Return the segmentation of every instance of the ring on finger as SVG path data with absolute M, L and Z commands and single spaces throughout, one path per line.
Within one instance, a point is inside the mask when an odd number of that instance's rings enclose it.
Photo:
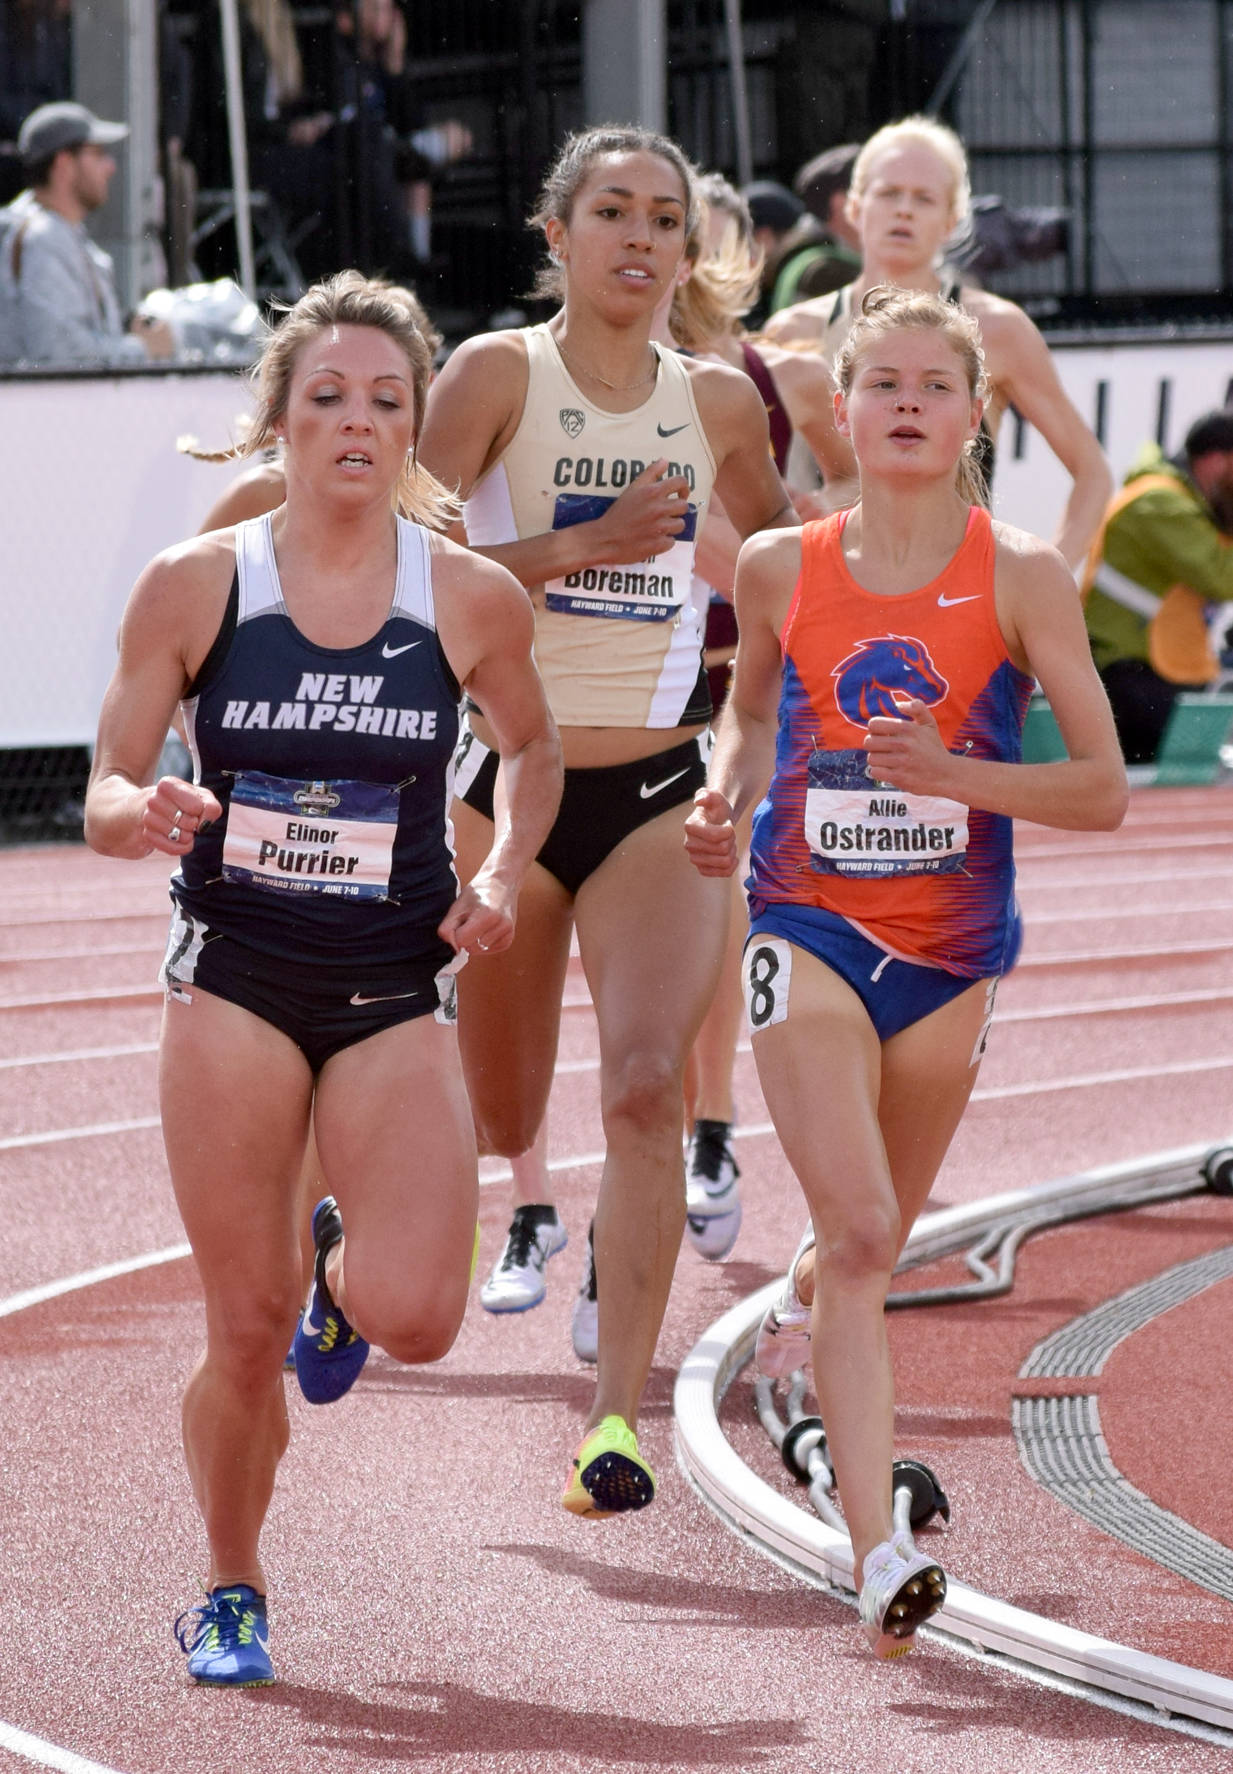
M 178 822 L 169 828 L 168 838 L 172 842 L 179 842 L 181 835 L 181 828 Z
M 482 941 L 478 941 L 477 944 L 478 949 L 484 952 L 488 952 L 489 945 Z

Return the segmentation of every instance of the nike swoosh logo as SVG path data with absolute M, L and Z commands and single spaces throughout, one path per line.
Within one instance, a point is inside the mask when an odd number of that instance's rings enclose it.
M 418 641 L 394 648 L 390 647 L 388 643 L 383 646 L 382 657 L 386 659 L 392 659 L 422 643 Z
M 350 1000 L 351 1005 L 362 1006 L 371 1004 L 404 999 L 418 995 L 417 991 L 369 996 L 353 994 Z
M 938 607 L 950 607 L 972 601 L 976 601 L 981 594 L 973 594 L 963 597 L 951 598 L 939 593 L 937 600 Z
M 305 1307 L 302 1319 L 302 1332 L 305 1337 L 311 1340 L 320 1336 L 324 1329 L 323 1325 L 319 1326 L 312 1323 L 311 1313 L 317 1302 L 317 1291 L 314 1283 L 309 1300 Z
M 687 428 L 689 422 L 687 421 L 679 425 L 669 428 L 663 427 L 662 423 L 657 424 L 657 434 L 662 438 L 667 438 L 672 436 Z
M 640 798 L 652 798 L 672 783 L 676 781 L 688 772 L 684 769 L 653 785 L 649 785 L 644 782 L 640 788 Z

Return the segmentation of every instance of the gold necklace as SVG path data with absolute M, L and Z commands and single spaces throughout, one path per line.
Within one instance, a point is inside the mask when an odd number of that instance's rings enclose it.
M 567 364 L 573 363 L 586 375 L 611 391 L 618 392 L 629 392 L 653 382 L 657 376 L 659 358 L 655 357 L 651 373 L 630 384 L 616 384 L 572 359 L 559 339 L 555 341 L 559 352 Z

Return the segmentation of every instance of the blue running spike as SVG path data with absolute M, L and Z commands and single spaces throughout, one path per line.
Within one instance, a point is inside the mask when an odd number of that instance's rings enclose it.
M 181 1647 L 188 1655 L 188 1673 L 194 1681 L 206 1685 L 249 1687 L 271 1684 L 275 1678 L 268 1650 L 268 1628 L 266 1598 L 247 1584 L 215 1587 L 204 1603 L 183 1613 L 175 1622 L 174 1633 Z
M 355 1332 L 331 1296 L 325 1277 L 325 1259 L 343 1235 L 341 1217 L 333 1196 L 325 1196 L 317 1205 L 311 1219 L 315 1249 L 314 1278 L 294 1340 L 295 1366 L 300 1389 L 308 1403 L 328 1404 L 343 1396 L 357 1380 L 369 1353 L 369 1344 Z

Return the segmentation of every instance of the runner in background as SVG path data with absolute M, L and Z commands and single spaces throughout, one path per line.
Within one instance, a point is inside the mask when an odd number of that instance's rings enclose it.
M 825 448 L 833 425 L 830 371 L 815 353 L 791 352 L 748 337 L 741 321 L 756 299 L 763 268 L 750 208 L 744 197 L 722 176 L 711 172 L 699 178 L 700 217 L 688 255 L 692 273 L 682 281 L 670 308 L 670 336 L 684 351 L 727 363 L 751 377 L 766 408 L 773 459 L 785 482 L 794 434 L 810 449 Z M 693 1247 L 708 1260 L 721 1261 L 732 1253 L 742 1220 L 738 1166 L 733 1145 L 735 1052 L 742 1024 L 740 958 L 744 937 L 744 907 L 739 884 L 734 879 L 732 913 L 722 975 L 692 1052 L 687 1078 L 687 1124 L 691 1129 L 686 1159 L 686 1233 Z M 738 637 L 731 593 L 740 539 L 713 498 L 704 533 L 711 582 L 698 574 L 694 587 L 705 608 L 707 666 L 713 704 L 718 712 L 725 700 Z
M 886 284 L 938 294 L 971 314 L 979 324 L 990 386 L 983 426 L 982 466 L 989 486 L 1001 420 L 1009 405 L 1035 427 L 1072 477 L 1071 491 L 1054 539 L 1076 576 L 1081 572 L 1114 486 L 1101 446 L 1063 389 L 1044 339 L 1028 316 L 1011 301 L 945 278 L 940 267 L 945 242 L 969 213 L 970 189 L 966 152 L 957 134 L 929 117 L 911 117 L 881 129 L 865 143 L 853 169 L 848 211 L 861 239 L 864 266 L 855 281 L 836 292 L 784 308 L 767 320 L 766 337 L 779 344 L 817 349 L 832 364 L 864 296 L 875 285 Z M 856 497 L 856 467 L 848 440 L 835 432 L 820 458 L 825 484 L 815 514 L 837 509 Z
M 596 1398 L 562 1498 L 566 1509 L 588 1516 L 638 1508 L 652 1500 L 655 1478 L 636 1445 L 636 1421 L 675 1266 L 684 1220 L 682 1097 L 684 1064 L 718 977 L 725 935 L 727 890 L 692 873 L 680 848 L 677 810 L 704 778 L 710 704 L 701 662 L 702 630 L 689 594 L 696 539 L 715 484 L 738 534 L 791 520 L 790 504 L 770 458 L 765 413 L 747 377 L 651 344 L 655 308 L 677 278 L 695 204 L 690 167 L 675 143 L 639 129 L 598 128 L 569 139 L 548 177 L 535 222 L 543 231 L 552 263 L 542 290 L 562 303 L 548 326 L 484 334 L 462 345 L 433 387 L 422 450 L 426 465 L 463 495 L 469 543 L 508 566 L 533 593 L 537 659 L 563 739 L 568 779 L 559 820 L 525 883 L 517 939 L 486 980 L 473 977 L 460 1013 L 464 1060 L 482 1148 L 508 1155 L 528 1150 L 543 1119 L 556 1055 L 563 981 L 574 927 L 597 1016 L 606 1156 L 594 1226 L 599 1343 Z M 463 864 L 491 844 L 492 738 L 479 697 L 459 757 L 455 827 Z
M 758 1334 L 757 1362 L 773 1376 L 802 1366 L 812 1346 L 815 1387 L 852 1544 L 861 1621 L 878 1657 L 900 1656 L 945 1595 L 945 1574 L 892 1520 L 894 1402 L 883 1310 L 895 1262 L 940 1167 L 977 1077 L 998 978 L 1014 964 L 1020 939 L 1011 844 L 1014 817 L 1066 829 L 1115 829 L 1126 810 L 1126 781 L 1108 704 L 1091 660 L 1072 575 L 1053 548 L 989 519 L 971 452 L 979 432 L 985 385 L 976 320 L 932 293 L 870 291 L 836 359 L 836 426 L 859 462 L 860 502 L 820 523 L 755 539 L 743 549 L 736 582 L 741 636 L 736 676 L 707 780 L 685 825 L 687 851 L 705 877 L 730 875 L 738 864 L 738 822 L 771 783 L 755 817 L 749 879 L 750 933 L 742 971 L 760 1081 L 777 1132 L 807 1199 L 812 1228 Z M 1067 761 L 1029 766 L 1020 762 L 1023 719 L 1035 678 L 1045 687 L 1068 748 Z
M 462 1319 L 473 1257 L 477 1199 L 477 1153 L 454 1030 L 456 971 L 470 951 L 499 953 L 513 938 L 519 881 L 551 821 L 560 789 L 559 745 L 531 656 L 533 624 L 525 594 L 509 574 L 434 533 L 453 508 L 449 494 L 417 465 L 414 451 L 431 369 L 430 354 L 403 291 L 348 271 L 306 292 L 269 339 L 260 366 L 251 451 L 283 444 L 287 499 L 274 513 L 166 550 L 140 576 L 122 622 L 119 663 L 105 698 L 86 809 L 87 840 L 104 855 L 177 857 L 160 1056 L 160 1104 L 171 1178 L 205 1293 L 207 1345 L 187 1384 L 182 1415 L 186 1461 L 211 1551 L 206 1600 L 176 1627 L 195 1681 L 239 1687 L 272 1681 L 260 1535 L 289 1433 L 281 1370 L 302 1295 L 296 1196 L 310 1124 L 332 1188 L 314 1212 L 315 1274 L 294 1343 L 300 1387 L 311 1403 L 333 1402 L 354 1383 L 373 1341 L 404 1362 L 435 1361 L 450 1348 Z M 486 862 L 459 892 L 446 821 L 462 688 L 479 694 L 499 735 L 509 799 Z M 151 776 L 175 706 L 182 706 L 194 758 L 193 779 Z

